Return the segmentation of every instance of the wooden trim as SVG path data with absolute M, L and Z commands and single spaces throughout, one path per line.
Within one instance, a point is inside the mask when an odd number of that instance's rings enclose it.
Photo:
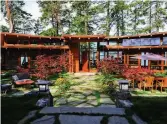
M 162 46 L 117 46 L 107 45 L 106 44 L 105 49 L 149 49 L 162 48 L 167 48 L 167 45 L 165 46 L 166 45 Z
M 13 33 L 5 32 L 1 32 L 1 35 L 4 35 L 6 37 L 16 38 L 20 38 L 21 40 L 21 38 L 34 39 L 55 39 L 59 40 L 64 39 L 63 37 L 53 36 L 55 37 L 51 36 L 47 36 L 33 35 L 27 34 Z
M 151 62 L 152 61 L 148 60 L 148 69 L 151 69 Z
M 6 45 L 2 46 L 2 48 L 14 48 L 27 49 L 69 49 L 69 46 L 67 45 L 62 46 L 58 45 L 51 45 L 47 46 L 43 45 L 28 45 L 14 44 L 16 45 L 12 44 L 4 44 Z
M 124 54 L 124 64 L 126 64 L 126 54 Z
M 114 40 L 119 39 L 124 39 L 135 38 L 139 38 L 150 37 L 154 37 L 167 36 L 167 32 L 157 32 L 157 33 L 143 34 L 133 35 L 119 36 L 113 36 L 105 37 L 105 40 L 110 40 L 108 39 L 112 40 L 110 39 Z
M 164 66 L 165 62 L 163 59 L 161 62 L 161 70 L 164 70 Z M 162 53 L 162 56 L 164 56 L 164 53 Z
M 142 60 L 138 59 L 138 67 L 141 67 L 141 61 Z M 138 54 L 138 55 L 142 55 L 140 54 L 142 53 Z

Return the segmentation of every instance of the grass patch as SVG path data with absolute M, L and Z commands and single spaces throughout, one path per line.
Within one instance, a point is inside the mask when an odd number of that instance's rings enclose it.
M 40 98 L 38 98 L 34 96 L 24 96 L 20 97 L 1 97 L 1 111 L 2 113 L 1 118 L 2 124 L 17 124 L 19 120 L 20 120 L 25 116 L 29 113 L 28 112 L 36 109 L 40 109 L 35 106 L 35 105 L 37 101 Z
M 166 92 L 162 92 L 161 94 L 161 92 L 157 90 L 153 90 L 153 92 L 149 91 L 137 90 L 133 91 L 131 91 L 132 96 L 160 96 L 158 97 L 164 96 L 162 97 L 167 96 L 167 93 Z
M 94 91 L 93 95 L 94 94 L 95 95 L 97 102 L 97 106 L 101 105 L 100 104 L 100 92 L 98 91 Z
M 132 108 L 137 114 L 138 115 L 145 121 L 149 123 L 147 124 L 166 124 L 167 120 L 167 97 L 137 97 L 133 96 L 132 99 L 133 104 L 134 102 L 134 106 Z

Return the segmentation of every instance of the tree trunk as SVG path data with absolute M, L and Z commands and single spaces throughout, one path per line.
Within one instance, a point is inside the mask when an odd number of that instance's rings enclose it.
M 152 29 L 152 20 L 151 22 L 152 16 L 152 11 L 151 13 L 152 9 L 152 2 L 150 1 L 149 16 L 149 26 L 150 24 L 149 29 L 149 33 L 151 33 Z
M 11 14 L 9 6 L 9 1 L 7 0 L 5 0 L 6 12 L 7 10 L 7 16 L 9 24 L 9 33 L 12 33 L 13 31 L 13 25 L 12 21 Z
M 125 31 L 124 18 L 124 13 L 122 9 L 121 12 L 121 29 L 122 33 L 121 31 L 122 35 L 125 35 Z
M 84 1 L 86 2 L 85 8 L 86 6 L 85 15 L 85 33 L 87 36 L 88 32 L 88 5 L 87 7 L 88 1 Z
M 137 28 L 136 24 L 137 20 L 137 11 L 136 7 L 134 11 L 135 15 L 134 25 L 134 29 L 135 33 L 133 34 L 137 34 L 136 26 Z
M 159 32 L 159 24 L 157 24 L 157 21 L 160 20 L 158 9 L 159 7 L 159 1 L 156 1 L 156 14 L 155 18 L 156 24 L 156 31 Z M 159 22 L 158 21 L 158 23 L 159 23 Z
M 107 22 L 106 27 L 106 35 L 109 36 L 110 30 L 110 1 L 108 1 L 107 4 L 107 17 L 106 24 Z

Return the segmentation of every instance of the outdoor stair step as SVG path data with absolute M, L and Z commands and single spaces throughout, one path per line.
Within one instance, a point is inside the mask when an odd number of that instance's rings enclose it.
M 99 108 L 101 107 L 84 107 L 80 108 L 76 107 L 47 107 L 43 108 L 40 112 L 40 114 L 63 114 L 68 113 L 72 114 L 70 113 L 85 114 L 100 114 L 104 115 L 102 114 L 107 115 L 125 115 L 125 109 L 123 108 L 119 108 L 105 107 Z

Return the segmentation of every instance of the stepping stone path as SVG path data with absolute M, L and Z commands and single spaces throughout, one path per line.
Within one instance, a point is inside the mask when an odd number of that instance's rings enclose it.
M 55 117 L 53 116 L 48 116 L 47 115 L 43 116 L 43 117 L 36 120 L 30 123 L 31 124 L 54 124 L 55 122 Z
M 88 114 L 98 114 L 113 115 L 125 115 L 125 111 L 124 108 L 119 108 L 103 107 L 105 108 L 99 107 L 87 107 L 89 108 L 85 107 L 80 108 L 74 107 L 46 107 L 44 108 L 38 113 L 43 114 L 63 114 L 70 113 L 70 114 L 74 113 L 83 114 L 81 113 Z
M 63 95 L 67 97 L 58 98 L 58 97 L 53 95 L 54 97 L 54 105 L 55 107 L 62 106 L 66 106 L 83 107 L 96 107 L 101 105 L 102 104 L 112 105 L 116 104 L 109 98 L 111 97 L 106 94 L 101 93 L 102 89 L 101 88 L 101 84 L 100 84 L 95 81 L 96 77 L 95 73 L 74 73 L 73 75 L 69 75 L 71 76 L 70 78 L 73 82 L 77 82 L 77 85 L 71 86 L 69 90 Z M 55 90 L 51 90 L 51 93 L 54 94 L 55 92 Z M 97 96 L 97 92 L 99 93 L 99 97 Z
M 100 101 L 100 103 L 105 104 L 114 104 L 114 102 L 109 98 L 101 98 Z
M 115 102 L 106 94 L 102 93 L 102 89 L 100 84 L 95 81 L 96 77 L 95 73 L 76 73 L 70 76 L 74 77 L 71 79 L 78 84 L 77 85 L 71 86 L 69 90 L 64 94 L 64 97 L 56 97 L 54 94 L 54 107 L 46 107 L 37 112 L 36 117 L 36 118 L 31 119 L 31 124 L 102 124 L 103 122 L 106 124 L 129 124 L 129 115 L 127 119 L 126 117 L 126 113 L 124 108 L 116 108 Z M 136 116 L 134 118 L 134 115 L 132 120 L 132 116 L 130 120 L 130 121 L 135 120 L 136 120 Z M 50 90 L 52 94 L 56 93 L 51 91 L 55 91 L 54 90 Z M 136 121 L 134 121 L 134 124 L 135 124 Z
M 128 120 L 124 117 L 114 116 L 113 116 L 109 118 L 108 123 L 109 124 L 129 124 Z
M 61 124 L 100 124 L 101 120 L 102 120 L 103 116 L 85 116 L 71 115 L 60 115 L 59 118 Z

